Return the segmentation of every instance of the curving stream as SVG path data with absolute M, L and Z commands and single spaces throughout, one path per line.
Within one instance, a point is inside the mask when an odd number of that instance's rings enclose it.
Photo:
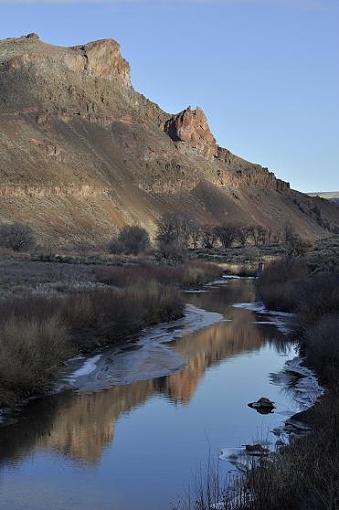
M 21 413 L 16 422 L 0 428 L 0 510 L 170 510 L 184 496 L 189 484 L 210 455 L 216 459 L 223 448 L 236 448 L 245 442 L 253 442 L 259 438 L 276 439 L 270 431 L 304 406 L 292 391 L 288 391 L 278 375 L 287 361 L 295 356 L 293 345 L 286 343 L 281 318 L 267 315 L 234 304 L 255 302 L 255 289 L 251 279 L 228 279 L 223 284 L 206 287 L 204 292 L 185 293 L 188 306 L 188 317 L 183 321 L 146 331 L 140 340 L 123 349 L 113 349 L 89 360 L 77 359 L 72 361 L 61 383 L 66 391 L 30 402 Z M 246 404 L 263 396 L 275 401 L 277 408 L 273 414 L 261 415 Z M 224 460 L 219 462 L 222 472 L 230 471 L 235 467 Z

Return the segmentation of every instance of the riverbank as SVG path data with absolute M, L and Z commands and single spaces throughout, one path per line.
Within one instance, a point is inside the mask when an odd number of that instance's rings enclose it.
M 238 475 L 221 480 L 217 467 L 211 469 L 184 508 L 199 510 L 288 510 L 337 510 L 339 499 L 339 280 L 338 256 L 326 261 L 314 252 L 311 257 L 299 258 L 282 258 L 271 263 L 256 282 L 257 296 L 261 303 L 242 303 L 236 306 L 255 311 L 264 317 L 277 314 L 284 317 L 286 339 L 297 340 L 297 357 L 287 363 L 281 373 L 272 375 L 285 391 L 297 393 L 297 400 L 302 397 L 302 411 L 290 417 L 283 426 L 272 432 L 279 437 L 275 446 L 259 439 L 255 447 L 258 453 L 253 457 L 246 452 L 246 448 L 225 448 L 219 458 L 233 463 L 239 470 Z
M 144 265 L 126 267 L 102 268 L 99 274 L 96 267 L 91 269 L 92 286 L 70 285 L 59 288 L 52 286 L 47 293 L 45 288 L 41 292 L 41 281 L 36 284 L 32 293 L 32 274 L 30 280 L 30 286 L 22 287 L 20 297 L 16 294 L 7 296 L 0 304 L 0 407 L 13 407 L 23 399 L 46 392 L 66 360 L 72 356 L 90 352 L 102 347 L 128 341 L 146 327 L 163 322 L 175 320 L 183 315 L 184 305 L 180 291 L 181 287 L 189 287 L 198 285 L 214 279 L 224 271 L 215 264 L 194 262 L 186 265 L 156 267 Z
M 268 307 L 295 313 L 292 332 L 299 340 L 299 348 L 305 364 L 314 370 L 326 391 L 316 404 L 304 413 L 299 413 L 296 417 L 309 427 L 309 431 L 301 437 L 291 437 L 288 446 L 284 447 L 264 468 L 260 467 L 254 469 L 246 478 L 247 489 L 254 495 L 251 505 L 246 507 L 255 510 L 286 510 L 293 509 L 324 510 L 337 508 L 339 497 L 339 447 L 338 443 L 339 431 L 339 275 L 337 266 L 333 266 L 332 271 L 323 271 L 322 267 L 310 265 L 307 259 L 283 259 L 267 268 L 258 282 L 258 293 Z

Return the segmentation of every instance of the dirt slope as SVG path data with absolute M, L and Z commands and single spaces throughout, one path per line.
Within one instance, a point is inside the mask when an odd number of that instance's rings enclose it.
M 217 145 L 203 111 L 188 109 L 176 115 L 170 115 L 135 91 L 130 82 L 129 65 L 121 56 L 118 44 L 112 40 L 104 40 L 73 48 L 59 48 L 41 42 L 35 34 L 20 38 L 0 41 L 0 222 L 20 221 L 30 224 L 46 241 L 55 240 L 63 245 L 82 241 L 98 241 L 107 239 L 115 229 L 125 224 L 140 223 L 153 233 L 156 219 L 167 210 L 183 211 L 203 223 L 239 222 L 258 223 L 278 231 L 287 220 L 293 223 L 300 234 L 309 239 L 325 235 L 339 226 L 339 210 L 329 202 L 295 192 L 266 169 L 243 160 Z

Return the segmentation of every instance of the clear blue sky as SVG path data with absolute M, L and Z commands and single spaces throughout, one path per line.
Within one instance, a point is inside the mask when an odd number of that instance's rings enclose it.
M 30 32 L 38 32 L 43 40 L 60 45 L 73 45 L 111 36 L 120 42 L 123 55 L 131 62 L 134 87 L 156 102 L 167 111 L 177 112 L 189 105 L 202 107 L 208 116 L 211 127 L 220 145 L 247 159 L 269 167 L 280 177 L 291 182 L 292 187 L 304 191 L 339 191 L 339 0 L 66 0 L 0 0 L 1 38 L 21 35 Z

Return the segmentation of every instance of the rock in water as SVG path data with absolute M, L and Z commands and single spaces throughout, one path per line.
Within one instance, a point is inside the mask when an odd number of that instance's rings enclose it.
M 257 410 L 260 414 L 268 414 L 272 412 L 275 407 L 274 402 L 273 402 L 269 399 L 265 397 L 261 397 L 258 401 L 250 403 L 247 405 L 250 407 Z

